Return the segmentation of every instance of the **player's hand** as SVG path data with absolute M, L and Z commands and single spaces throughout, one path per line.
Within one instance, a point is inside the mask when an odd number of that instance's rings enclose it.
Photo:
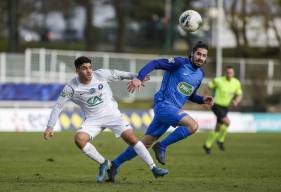
M 146 75 L 143 81 L 143 82 L 148 81 L 151 79 L 150 76 L 151 75 Z
M 140 80 L 136 78 L 137 79 L 134 79 L 128 82 L 128 87 L 127 85 L 128 92 L 132 93 L 136 91 L 134 90 L 139 90 L 139 89 L 142 85 L 142 81 L 140 81 Z
M 213 106 L 214 104 L 214 100 L 212 96 L 204 96 L 203 99 L 203 104 L 210 106 Z
M 44 132 L 44 139 L 47 140 L 54 135 L 54 131 L 53 128 L 49 127 L 47 127 Z

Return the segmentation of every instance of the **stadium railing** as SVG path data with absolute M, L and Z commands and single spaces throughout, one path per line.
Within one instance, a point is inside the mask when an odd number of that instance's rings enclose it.
M 60 83 L 64 84 L 68 81 L 75 75 L 74 70 L 73 62 L 75 58 L 82 55 L 90 57 L 92 59 L 95 69 L 104 68 L 108 68 L 134 72 L 136 72 L 149 60 L 162 57 L 173 57 L 169 55 L 136 54 L 105 52 L 64 51 L 66 50 L 52 50 L 41 48 L 43 49 L 26 49 L 25 54 L 14 54 L 0 53 L 0 83 L 7 83 Z M 276 93 L 281 87 L 281 68 L 280 61 L 269 59 L 233 58 L 223 58 L 223 66 L 230 65 L 234 66 L 237 73 L 237 77 L 241 80 L 244 90 L 256 89 L 258 87 L 263 90 L 266 90 L 266 94 L 269 95 Z M 115 97 L 120 100 L 127 102 L 132 102 L 137 99 L 143 100 L 152 98 L 157 89 L 159 88 L 162 78 L 163 71 L 159 70 L 154 72 L 150 75 L 152 76 L 151 81 L 147 82 L 146 88 L 142 90 L 141 94 L 129 94 L 126 90 L 126 82 L 114 82 L 115 86 L 112 87 Z M 206 77 L 204 80 L 203 85 L 205 85 L 211 78 L 215 77 L 216 66 L 214 58 L 209 58 L 208 64 L 204 66 Z M 249 99 L 251 94 L 244 94 L 249 95 Z

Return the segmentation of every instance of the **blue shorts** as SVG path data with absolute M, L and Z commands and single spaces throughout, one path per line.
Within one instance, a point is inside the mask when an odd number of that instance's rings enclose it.
M 171 104 L 169 104 L 165 102 L 166 103 L 160 103 L 155 105 L 154 108 L 154 117 L 151 123 L 146 131 L 145 135 L 148 135 L 153 136 L 158 138 L 164 134 L 170 126 L 176 127 L 181 119 L 188 114 L 184 113 L 178 114 L 180 111 L 180 109 Z

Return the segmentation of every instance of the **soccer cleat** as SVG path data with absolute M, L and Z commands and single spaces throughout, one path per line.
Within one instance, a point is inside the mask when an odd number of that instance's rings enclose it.
M 111 182 L 115 183 L 113 182 L 115 182 L 115 177 L 116 177 L 118 173 L 118 170 L 113 164 L 112 162 L 111 165 L 110 169 L 107 170 L 108 177 L 108 181 Z
M 168 170 L 160 168 L 155 166 L 156 167 L 151 168 L 153 169 L 151 170 L 155 178 L 162 177 L 167 174 L 168 174 Z
M 211 154 L 211 148 L 208 148 L 204 143 L 203 148 L 208 156 L 209 155 Z
M 158 161 L 160 163 L 164 165 L 166 164 L 165 157 L 165 149 L 162 147 L 160 142 L 156 142 L 158 143 L 154 144 L 152 148 L 155 153 L 156 158 Z
M 224 143 L 219 141 L 216 142 L 218 147 L 221 151 L 225 151 Z
M 105 162 L 100 165 L 99 171 L 99 175 L 97 177 L 97 181 L 98 183 L 102 183 L 103 182 L 105 178 L 106 172 L 109 168 L 110 166 L 110 162 L 109 160 L 105 160 Z

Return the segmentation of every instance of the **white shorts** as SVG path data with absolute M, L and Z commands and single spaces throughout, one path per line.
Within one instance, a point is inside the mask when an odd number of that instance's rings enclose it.
M 78 132 L 82 132 L 87 133 L 90 137 L 91 140 L 97 136 L 99 134 L 106 128 L 110 129 L 115 135 L 116 137 L 120 137 L 120 136 L 125 130 L 132 129 L 131 125 L 122 118 L 122 116 L 108 116 L 107 118 L 101 119 L 91 118 L 86 118 L 82 125 L 81 124 L 81 128 L 76 131 Z

